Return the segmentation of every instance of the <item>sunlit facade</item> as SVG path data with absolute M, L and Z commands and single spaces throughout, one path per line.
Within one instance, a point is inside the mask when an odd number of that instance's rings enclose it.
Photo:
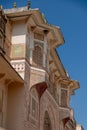
M 58 27 L 48 24 L 39 9 L 32 9 L 29 6 L 18 8 L 17 9 L 15 5 L 13 9 L 7 9 L 3 10 L 1 7 L 0 12 L 0 129 L 11 130 L 76 130 L 76 122 L 74 118 L 73 111 L 70 107 L 70 96 L 74 94 L 75 89 L 79 89 L 79 85 L 77 81 L 70 79 L 63 66 L 59 57 L 58 52 L 56 52 L 56 48 L 64 43 L 64 39 L 61 32 L 60 27 Z

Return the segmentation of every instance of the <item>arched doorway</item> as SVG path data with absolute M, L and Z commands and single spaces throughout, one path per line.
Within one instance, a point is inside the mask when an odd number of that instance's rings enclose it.
M 51 122 L 48 112 L 46 110 L 44 118 L 44 129 L 42 130 L 52 130 Z

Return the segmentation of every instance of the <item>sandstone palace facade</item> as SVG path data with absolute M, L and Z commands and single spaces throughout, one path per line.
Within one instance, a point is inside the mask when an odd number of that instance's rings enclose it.
M 31 9 L 29 6 L 17 8 L 15 7 L 11 9 L 4 9 L 0 8 L 0 130 L 76 130 L 76 122 L 73 115 L 73 111 L 70 107 L 70 96 L 74 94 L 75 89 L 79 88 L 79 85 L 77 81 L 70 79 L 63 66 L 57 52 L 56 53 L 56 48 L 64 43 L 64 40 L 60 28 L 52 25 L 48 24 L 39 9 Z

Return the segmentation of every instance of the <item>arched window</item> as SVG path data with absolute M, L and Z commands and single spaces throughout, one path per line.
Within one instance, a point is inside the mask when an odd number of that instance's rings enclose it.
M 46 110 L 44 118 L 44 130 L 52 130 L 51 122 L 48 112 Z
M 30 92 L 29 101 L 29 105 L 28 118 L 30 121 L 31 122 L 34 124 L 36 124 L 38 122 L 39 118 L 39 99 L 37 91 L 35 88 L 31 88 Z
M 43 58 L 42 49 L 39 45 L 35 45 L 34 47 L 33 54 L 33 65 L 37 67 L 40 67 L 40 69 L 43 65 Z

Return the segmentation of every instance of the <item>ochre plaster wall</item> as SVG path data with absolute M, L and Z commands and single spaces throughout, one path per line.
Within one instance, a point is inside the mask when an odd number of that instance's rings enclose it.
M 10 86 L 8 88 L 8 98 L 7 105 L 8 103 L 7 108 L 7 129 L 10 130 L 23 130 L 24 124 L 24 94 L 25 90 L 24 92 L 24 87 Z

